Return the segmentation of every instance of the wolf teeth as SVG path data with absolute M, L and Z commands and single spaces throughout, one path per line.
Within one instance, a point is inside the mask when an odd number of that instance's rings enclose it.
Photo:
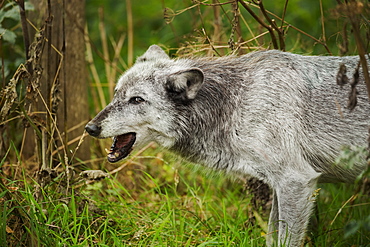
M 112 153 L 114 152 L 108 152 L 108 156 L 107 154 L 108 158 L 113 159 L 115 159 L 119 157 L 121 155 L 119 154 L 121 153 L 117 152 Z
M 110 150 L 106 148 L 105 149 L 106 153 L 109 154 L 110 152 Z

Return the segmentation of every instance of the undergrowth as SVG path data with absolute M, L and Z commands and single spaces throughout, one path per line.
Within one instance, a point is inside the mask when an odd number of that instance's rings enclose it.
M 195 173 L 190 165 L 185 165 L 173 156 L 155 148 L 149 148 L 134 159 L 118 173 L 113 174 L 102 180 L 94 181 L 78 178 L 70 181 L 70 188 L 65 188 L 67 178 L 60 175 L 52 179 L 47 185 L 41 186 L 24 170 L 19 180 L 3 179 L 1 186 L 0 203 L 2 210 L 0 222 L 0 246 L 261 246 L 265 245 L 265 238 L 268 213 L 261 208 L 256 209 L 251 206 L 251 196 L 244 188 L 243 179 L 227 177 L 209 172 L 205 173 Z M 369 196 L 359 192 L 353 195 L 359 185 L 333 185 L 323 184 L 318 193 L 318 209 L 313 218 L 305 246 L 366 246 L 370 243 L 369 226 L 370 205 Z M 362 223 L 361 227 L 352 227 L 354 221 Z M 163 156 L 160 160 L 155 156 L 159 151 Z M 137 160 L 145 165 L 137 166 Z
M 121 181 L 122 177 L 117 174 L 103 180 L 81 184 L 71 184 L 71 188 L 65 191 L 55 190 L 56 185 L 60 186 L 63 179 L 54 178 L 49 185 L 41 187 L 24 172 L 22 179 L 17 181 L 7 180 L 2 184 L 1 204 L 2 208 L 1 231 L 0 242 L 5 246 L 260 246 L 265 242 L 263 235 L 264 231 L 248 222 L 248 214 L 251 210 L 249 201 L 250 197 L 246 194 L 240 181 L 232 181 L 219 175 L 214 175 L 206 179 L 207 174 L 196 175 L 187 168 L 179 170 L 175 168 L 169 170 L 166 175 L 153 178 L 148 172 L 148 168 L 137 170 L 130 168 L 121 171 L 126 174 L 138 172 L 143 175 L 136 181 Z M 135 184 L 136 188 L 133 192 L 124 185 L 128 183 Z M 152 156 L 146 154 L 147 160 Z M 162 163 L 161 167 L 170 165 Z

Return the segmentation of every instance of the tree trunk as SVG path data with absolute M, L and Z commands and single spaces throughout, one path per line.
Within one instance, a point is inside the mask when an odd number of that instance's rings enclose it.
M 84 131 L 84 125 L 88 122 L 89 118 L 88 96 L 87 92 L 88 88 L 88 75 L 85 60 L 85 46 L 84 37 L 85 15 L 85 1 L 66 1 L 65 28 L 65 37 L 66 41 L 64 65 L 64 72 L 61 76 L 64 85 L 63 96 L 64 103 L 62 107 L 59 107 L 59 126 L 65 125 L 66 129 L 76 128 L 67 134 L 67 140 L 70 141 L 82 135 Z M 75 156 L 82 160 L 90 159 L 90 146 L 87 138 L 81 145 Z M 78 144 L 78 141 L 73 144 L 68 146 L 68 150 L 75 150 Z
M 44 32 L 46 40 L 41 59 L 42 75 L 40 83 L 40 88 L 44 101 L 39 97 L 37 104 L 37 111 L 46 112 L 48 107 L 49 113 L 42 115 L 46 125 L 46 129 L 48 133 L 48 144 L 54 141 L 54 145 L 47 145 L 48 148 L 46 156 L 56 161 L 65 160 L 63 149 L 57 149 L 64 145 L 66 153 L 70 164 L 72 163 L 71 158 L 79 142 L 79 137 L 83 134 L 84 126 L 87 122 L 89 118 L 87 91 L 87 71 L 85 61 L 84 27 L 85 23 L 85 1 L 62 1 L 50 0 L 50 6 L 48 1 L 31 0 L 35 7 L 34 16 L 29 19 L 39 28 L 46 23 Z M 74 157 L 82 160 L 86 160 L 90 158 L 89 144 L 87 138 L 80 146 Z M 24 153 L 27 156 L 33 155 L 34 151 L 33 147 L 26 144 Z M 49 159 L 40 163 L 53 164 Z M 30 137 L 28 141 L 33 141 Z

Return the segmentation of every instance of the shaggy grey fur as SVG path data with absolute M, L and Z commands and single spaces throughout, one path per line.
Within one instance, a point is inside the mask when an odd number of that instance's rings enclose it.
M 133 147 L 142 146 L 150 141 L 154 141 L 193 162 L 212 168 L 229 172 L 252 175 L 269 184 L 273 190 L 273 205 L 269 222 L 269 232 L 277 230 L 277 234 L 268 234 L 267 245 L 272 245 L 301 246 L 307 225 L 314 203 L 313 197 L 317 182 L 352 182 L 365 167 L 366 161 L 347 167 L 335 164 L 334 160 L 344 146 L 365 146 L 370 121 L 369 119 L 370 107 L 361 69 L 357 95 L 358 105 L 351 113 L 346 107 L 350 85 L 338 86 L 336 80 L 339 69 L 342 64 L 346 66 L 348 78 L 352 78 L 359 61 L 358 57 L 304 56 L 273 50 L 252 53 L 238 57 L 175 59 L 170 59 L 160 47 L 154 45 L 142 56 L 138 58 L 134 66 L 121 76 L 117 84 L 114 100 L 85 127 L 91 135 L 100 138 L 116 137 L 108 158 L 113 162 L 117 161 L 125 157 Z

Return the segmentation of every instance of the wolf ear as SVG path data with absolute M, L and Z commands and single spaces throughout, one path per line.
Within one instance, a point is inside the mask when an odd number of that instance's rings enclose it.
M 191 100 L 195 98 L 199 90 L 204 82 L 204 76 L 203 71 L 197 68 L 193 68 L 188 70 L 178 72 L 173 74 L 169 76 L 166 84 L 166 88 L 169 95 L 176 100 L 185 101 Z
M 170 59 L 169 57 L 159 46 L 155 45 L 151 45 L 145 53 L 141 56 L 137 58 L 136 62 L 142 62 L 155 60 L 160 59 Z

